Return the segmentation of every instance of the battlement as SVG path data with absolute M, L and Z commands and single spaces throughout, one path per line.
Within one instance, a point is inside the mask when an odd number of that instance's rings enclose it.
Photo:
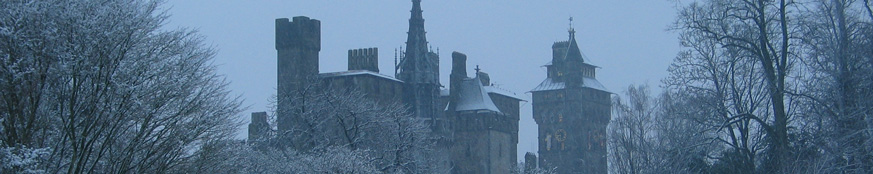
M 564 49 L 568 47 L 569 43 L 569 41 L 560 41 L 558 42 L 554 42 L 553 46 L 551 47 L 554 49 L 560 48 L 564 48 Z
M 364 48 L 348 50 L 348 70 L 367 70 L 375 72 L 379 72 L 378 65 L 378 48 Z
M 562 64 L 561 62 L 566 58 L 568 50 L 569 42 L 567 41 L 563 41 L 559 42 L 555 42 L 552 47 L 553 58 L 552 63 L 555 64 Z
M 320 51 L 320 21 L 315 19 L 311 19 L 305 16 L 297 16 L 291 21 L 287 18 L 280 18 L 276 19 L 276 49 L 299 48 L 311 49 L 316 51 Z
M 374 47 L 370 48 L 363 48 L 347 50 L 349 51 L 349 56 L 355 56 L 359 57 L 370 56 L 377 56 L 378 50 L 378 48 Z
M 266 112 L 254 112 L 252 113 L 251 114 L 251 124 L 260 124 L 267 123 L 267 116 Z

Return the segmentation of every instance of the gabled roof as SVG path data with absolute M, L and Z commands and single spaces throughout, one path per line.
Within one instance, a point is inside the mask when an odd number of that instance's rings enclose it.
M 555 80 L 551 78 L 546 78 L 546 79 L 533 89 L 529 92 L 534 92 L 543 91 L 563 89 L 567 87 L 566 86 L 564 82 L 560 82 Z M 597 80 L 593 78 L 587 77 L 583 77 L 582 87 L 584 87 L 611 93 Z
M 492 111 L 500 113 L 499 109 L 496 106 L 493 102 L 485 89 L 481 83 L 480 79 L 476 78 L 468 78 L 461 81 L 458 100 L 456 105 L 455 111 Z

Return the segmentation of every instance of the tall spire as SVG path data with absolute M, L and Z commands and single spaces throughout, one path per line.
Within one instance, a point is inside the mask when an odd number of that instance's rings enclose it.
M 430 64 L 438 64 L 433 59 L 437 57 L 432 57 L 429 53 L 428 44 L 424 27 L 424 21 L 421 8 L 421 0 L 412 0 L 413 6 L 411 10 L 411 16 L 409 20 L 409 24 L 408 37 L 406 43 L 406 48 L 399 65 L 400 73 L 397 74 L 398 78 L 409 83 L 438 83 L 438 76 L 430 75 L 434 71 L 439 71 Z M 427 78 L 421 79 L 422 75 L 414 75 L 414 74 L 424 73 Z M 428 76 L 434 76 L 432 78 Z
M 438 54 L 430 52 L 425 34 L 424 23 L 421 6 L 421 0 L 412 0 L 413 5 L 409 22 L 409 28 L 405 51 L 401 54 L 401 58 L 398 65 L 396 77 L 400 80 L 404 81 L 404 100 L 416 116 L 426 118 L 437 119 L 438 111 L 442 107 L 437 107 L 439 104 L 439 69 Z
M 420 25 L 420 26 L 423 30 L 423 17 L 420 2 L 421 4 L 421 0 L 412 0 L 413 4 L 413 6 L 410 12 L 411 12 L 410 23 L 410 29 L 415 25 Z M 417 22 L 412 22 L 415 21 Z
M 426 56 L 428 49 L 426 37 L 426 33 L 424 27 L 424 21 L 420 4 L 422 0 L 412 0 L 413 4 L 411 11 L 411 16 L 409 20 L 409 25 L 408 36 L 407 40 L 406 57 L 414 60 L 409 62 L 423 61 Z

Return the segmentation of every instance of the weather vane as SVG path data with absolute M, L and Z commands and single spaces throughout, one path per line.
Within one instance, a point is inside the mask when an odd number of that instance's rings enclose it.
M 569 23 L 570 21 L 569 25 L 571 29 L 573 26 L 572 21 L 573 23 L 573 17 L 571 17 L 573 16 L 569 17 Z
M 573 18 L 571 15 L 569 18 L 569 32 L 575 32 L 574 28 L 573 27 Z

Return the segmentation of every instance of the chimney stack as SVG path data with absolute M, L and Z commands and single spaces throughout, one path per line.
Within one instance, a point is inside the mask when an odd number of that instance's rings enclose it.
M 378 48 L 369 48 L 353 49 L 348 51 L 348 70 L 366 70 L 375 72 L 379 73 L 378 64 Z
M 467 78 L 466 67 L 466 61 L 467 57 L 465 54 L 458 52 L 452 52 L 452 68 L 450 76 L 450 86 L 449 90 L 450 92 L 449 107 L 450 111 L 454 111 L 455 107 L 455 103 L 456 103 L 459 97 L 459 90 L 461 82 L 464 78 Z

